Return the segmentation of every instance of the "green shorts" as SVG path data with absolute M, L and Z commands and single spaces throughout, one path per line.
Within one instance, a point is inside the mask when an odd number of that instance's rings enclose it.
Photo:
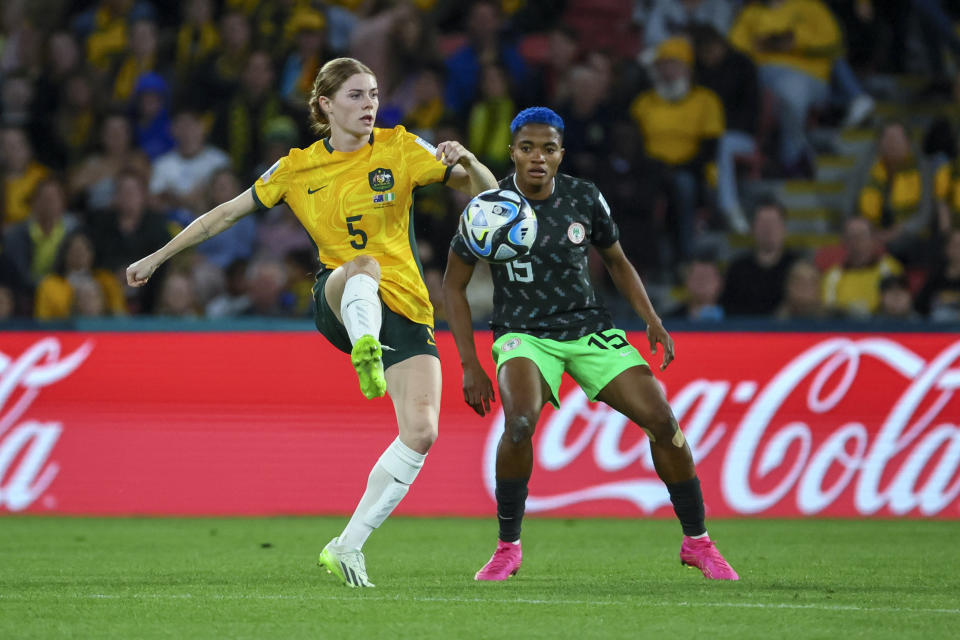
M 508 360 L 519 357 L 529 358 L 536 364 L 552 393 L 550 402 L 559 409 L 559 389 L 563 372 L 568 372 L 593 402 L 604 387 L 626 369 L 636 366 L 646 366 L 647 362 L 627 340 L 624 331 L 617 329 L 608 329 L 575 340 L 565 341 L 538 338 L 522 333 L 508 333 L 496 340 L 491 353 L 498 369 Z
M 425 354 L 439 358 L 432 327 L 414 322 L 390 309 L 381 300 L 382 322 L 380 341 L 383 346 L 383 363 L 385 368 L 416 355 Z M 313 289 L 315 324 L 320 333 L 334 346 L 347 354 L 351 353 L 352 345 L 345 327 L 337 318 L 327 301 L 324 291 L 325 282 L 334 271 L 330 270 L 319 273 Z

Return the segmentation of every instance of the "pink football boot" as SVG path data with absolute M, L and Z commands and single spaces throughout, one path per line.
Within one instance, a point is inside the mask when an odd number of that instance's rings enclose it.
M 497 549 L 484 567 L 475 574 L 475 581 L 503 581 L 518 572 L 522 561 L 522 553 L 520 543 L 498 541 Z
M 680 555 L 682 565 L 699 568 L 706 579 L 739 581 L 739 575 L 725 560 L 708 536 L 700 538 L 692 538 L 684 535 L 681 548 Z

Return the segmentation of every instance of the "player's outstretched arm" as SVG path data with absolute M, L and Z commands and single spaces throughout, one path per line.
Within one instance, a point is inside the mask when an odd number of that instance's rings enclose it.
M 447 185 L 470 196 L 474 196 L 483 191 L 497 187 L 496 179 L 490 170 L 459 142 L 453 141 L 443 141 L 437 147 L 437 159 L 444 164 L 453 168 L 447 181 Z
M 450 250 L 442 288 L 448 324 L 453 334 L 460 358 L 463 371 L 463 388 L 465 401 L 482 417 L 489 411 L 491 404 L 495 399 L 491 380 L 484 370 L 477 357 L 472 324 L 472 315 L 466 295 L 466 289 L 475 267 L 467 263 Z
M 156 270 L 167 260 L 182 251 L 220 233 L 234 224 L 241 218 L 255 210 L 256 206 L 252 195 L 249 189 L 232 199 L 219 205 L 197 218 L 159 250 L 130 265 L 126 272 L 128 284 L 132 286 L 143 286 Z
M 675 349 L 673 340 L 665 329 L 650 300 L 637 271 L 625 255 L 619 241 L 608 247 L 598 250 L 609 273 L 617 288 L 647 325 L 647 334 L 652 354 L 657 352 L 657 342 L 664 346 L 664 355 L 660 370 L 664 371 L 675 358 Z

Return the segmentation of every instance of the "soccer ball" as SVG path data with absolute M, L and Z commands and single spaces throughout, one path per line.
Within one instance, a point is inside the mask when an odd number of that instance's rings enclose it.
M 470 252 L 480 259 L 493 264 L 504 264 L 529 253 L 534 243 L 537 233 L 537 221 L 535 213 L 527 201 L 520 195 L 514 191 L 502 189 L 491 189 L 478 194 L 468 203 L 460 217 L 459 232 Z

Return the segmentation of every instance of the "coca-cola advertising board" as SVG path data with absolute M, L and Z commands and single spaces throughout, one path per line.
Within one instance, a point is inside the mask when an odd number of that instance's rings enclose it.
M 397 433 L 390 399 L 364 400 L 347 358 L 313 332 L 83 333 L 6 332 L 0 335 L 0 513 L 119 514 L 300 514 L 349 513 L 358 499 L 372 464 Z M 954 334 L 676 333 L 678 359 L 659 376 L 694 454 L 710 516 L 960 517 L 960 337 Z M 656 477 L 644 432 L 602 404 L 589 403 L 576 385 L 566 379 L 559 411 L 547 406 L 538 425 L 528 511 L 567 516 L 672 516 L 666 489 Z M 437 332 L 444 379 L 440 437 L 398 513 L 432 515 L 494 515 L 493 470 L 503 413 L 478 417 L 463 402 L 459 360 L 450 334 Z M 476 342 L 490 374 L 490 334 L 480 331 Z M 645 335 L 637 333 L 629 337 L 645 353 Z

